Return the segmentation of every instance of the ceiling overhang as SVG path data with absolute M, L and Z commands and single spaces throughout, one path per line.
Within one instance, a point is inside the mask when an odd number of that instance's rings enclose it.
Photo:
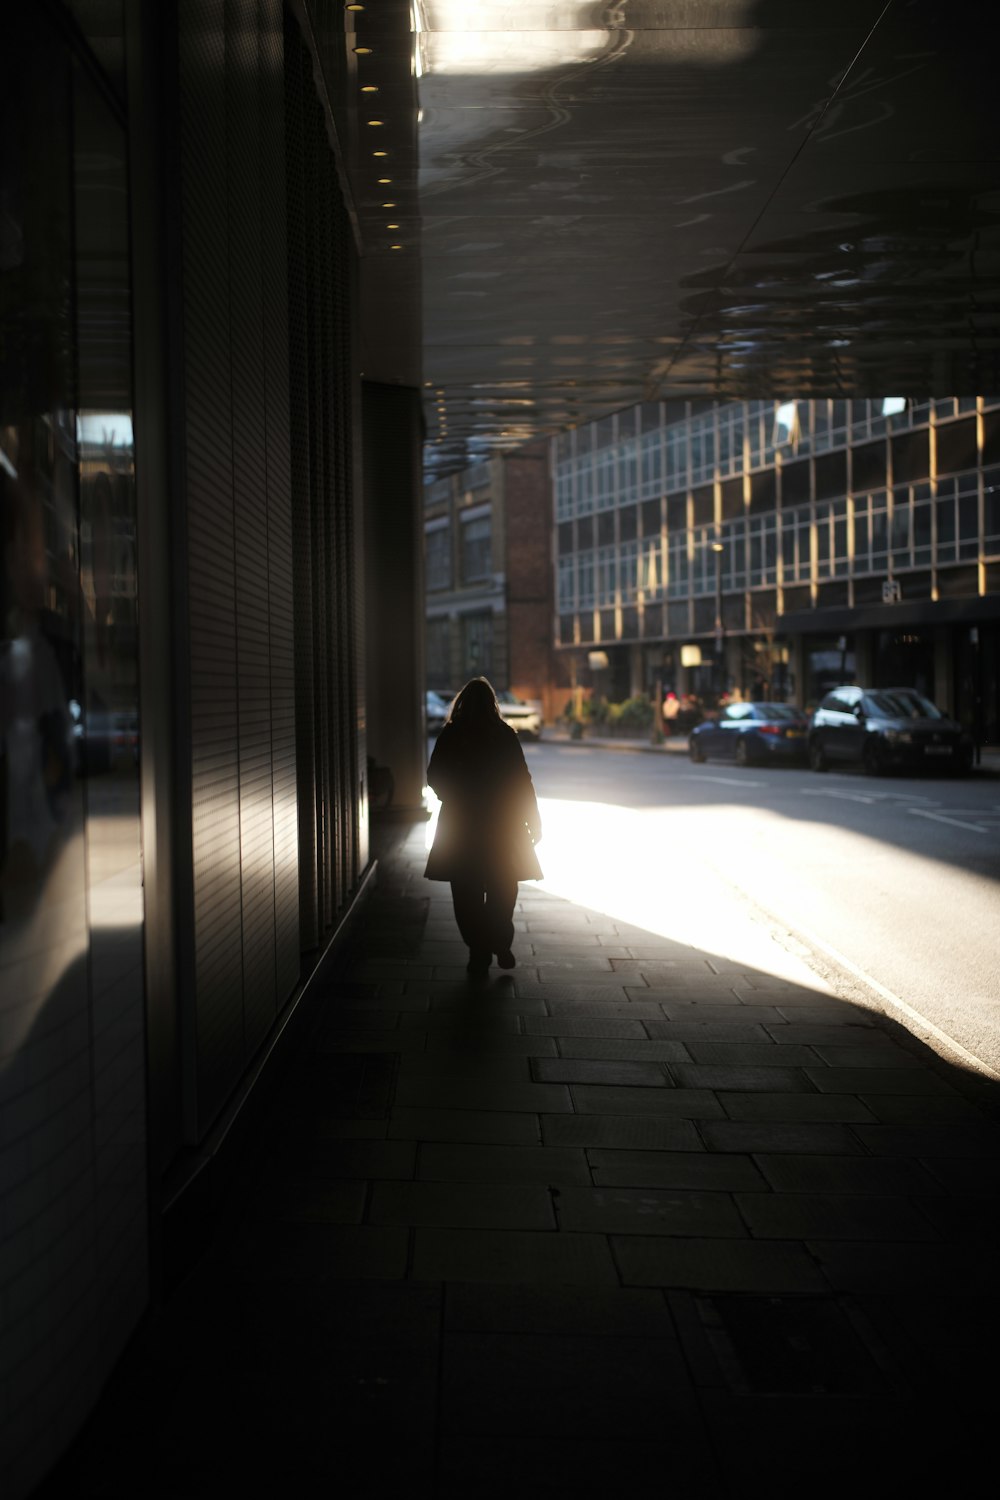
M 632 403 L 655 399 L 977 394 L 998 387 L 1000 152 L 985 8 L 957 11 L 934 0 L 839 0 L 834 8 L 799 0 L 624 0 L 607 6 L 578 0 L 369 0 L 364 9 L 342 11 L 351 33 L 342 38 L 346 159 L 364 257 L 364 373 L 372 379 L 424 382 L 428 473 L 443 473 Z

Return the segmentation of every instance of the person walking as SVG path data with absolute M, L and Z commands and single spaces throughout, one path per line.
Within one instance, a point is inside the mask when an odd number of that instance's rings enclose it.
M 450 882 L 456 922 L 469 951 L 468 972 L 474 976 L 486 976 L 495 953 L 500 969 L 515 968 L 513 915 L 519 880 L 543 878 L 534 845 L 541 838 L 541 822 L 534 787 L 516 731 L 501 718 L 494 688 L 484 676 L 471 679 L 456 696 L 447 720 L 436 741 L 426 776 L 441 804 L 436 832 L 425 869 L 426 879 Z

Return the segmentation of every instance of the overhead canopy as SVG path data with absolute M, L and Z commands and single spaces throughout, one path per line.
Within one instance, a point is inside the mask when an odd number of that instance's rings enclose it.
M 351 177 L 366 265 L 365 375 L 390 381 L 402 378 L 402 330 L 421 323 L 430 474 L 448 472 L 483 456 L 645 399 L 983 394 L 998 387 L 1000 158 L 988 6 L 919 0 L 622 0 L 609 6 L 578 0 L 370 0 L 350 15 Z

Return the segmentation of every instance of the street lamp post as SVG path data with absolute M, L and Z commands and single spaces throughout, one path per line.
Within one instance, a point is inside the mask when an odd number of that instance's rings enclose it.
M 712 549 L 715 555 L 715 586 L 716 596 L 715 629 L 716 687 L 717 696 L 721 698 L 724 687 L 724 640 L 725 636 L 723 620 L 722 599 L 722 566 L 723 544 L 717 541 L 712 544 Z

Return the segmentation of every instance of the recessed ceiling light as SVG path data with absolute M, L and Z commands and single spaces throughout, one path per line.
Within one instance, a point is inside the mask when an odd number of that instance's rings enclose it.
M 357 47 L 353 49 L 355 54 L 360 56 L 372 54 L 372 49 L 368 47 Z
M 389 248 L 392 250 L 401 250 L 404 248 L 402 244 L 392 244 Z
M 380 158 L 386 157 L 388 154 L 388 152 L 384 150 L 377 150 L 372 153 L 373 157 Z
M 397 223 L 390 223 L 385 226 L 389 230 L 398 230 L 401 226 Z
M 387 185 L 392 183 L 393 179 L 386 177 L 382 177 L 377 180 L 379 185 Z
M 357 12 L 364 11 L 365 5 L 361 3 L 348 3 L 345 7 L 347 11 Z
M 380 126 L 384 125 L 384 121 L 380 119 L 369 119 L 366 123 L 370 126 Z
M 361 93 L 371 93 L 378 92 L 378 86 L 373 84 L 369 84 L 361 87 Z
M 393 201 L 387 201 L 383 202 L 381 206 L 385 209 L 390 209 L 395 207 L 396 203 Z

